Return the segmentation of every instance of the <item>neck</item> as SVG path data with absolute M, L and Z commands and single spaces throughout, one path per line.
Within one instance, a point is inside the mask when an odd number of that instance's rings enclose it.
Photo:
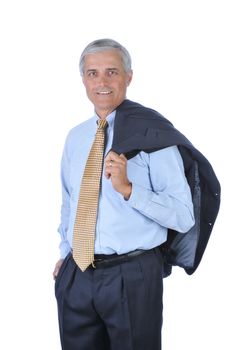
M 106 117 L 114 111 L 114 109 L 110 109 L 105 111 L 100 111 L 95 109 L 95 113 L 97 114 L 100 119 L 106 119 Z

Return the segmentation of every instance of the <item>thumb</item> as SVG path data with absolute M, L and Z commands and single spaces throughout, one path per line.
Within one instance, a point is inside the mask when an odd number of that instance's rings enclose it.
M 127 159 L 123 153 L 122 153 L 118 156 L 121 158 L 125 160 L 127 160 Z

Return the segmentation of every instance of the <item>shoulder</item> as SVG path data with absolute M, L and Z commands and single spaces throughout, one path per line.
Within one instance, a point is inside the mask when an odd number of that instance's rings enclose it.
M 93 117 L 77 125 L 70 130 L 67 135 L 66 140 L 68 140 L 68 141 L 76 138 L 77 137 L 82 135 L 84 138 L 87 132 L 88 134 L 93 128 L 95 124 L 96 118 L 97 117 Z
M 93 134 L 94 134 L 96 126 L 95 125 L 96 121 L 96 117 L 92 117 L 85 121 L 72 128 L 68 133 L 65 140 L 65 144 L 64 149 L 67 154 L 71 154 L 74 150 L 79 148 L 84 142 L 87 138 Z
M 153 109 L 144 106 L 138 103 L 129 100 L 125 100 L 117 109 L 116 118 L 116 127 L 120 128 L 121 126 L 125 127 L 125 125 L 129 127 L 130 126 L 134 128 L 138 127 L 139 128 L 143 127 L 167 129 L 173 129 L 173 124 L 161 114 L 157 111 Z

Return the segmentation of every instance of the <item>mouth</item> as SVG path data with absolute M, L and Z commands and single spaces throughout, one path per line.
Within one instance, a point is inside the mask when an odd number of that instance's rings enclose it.
M 102 91 L 97 91 L 96 94 L 98 95 L 107 96 L 105 95 L 110 95 L 112 93 L 111 89 L 109 92 L 109 90 L 105 91 L 104 90 Z

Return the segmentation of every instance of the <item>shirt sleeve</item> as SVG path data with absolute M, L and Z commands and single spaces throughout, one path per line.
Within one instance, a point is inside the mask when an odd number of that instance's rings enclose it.
M 145 188 L 135 183 L 132 183 L 132 192 L 128 202 L 130 206 L 137 210 L 142 214 L 164 227 L 172 229 L 183 233 L 188 231 L 194 224 L 194 220 L 193 207 L 191 193 L 184 171 L 183 161 L 177 147 L 173 146 L 148 154 L 144 153 L 150 175 L 151 189 Z
M 67 239 L 67 232 L 69 223 L 70 209 L 70 195 L 69 174 L 69 161 L 67 149 L 67 143 L 64 148 L 64 149 L 61 162 L 61 175 L 62 195 L 61 216 L 61 221 L 59 226 L 58 229 L 59 235 L 60 233 L 61 241 L 59 246 L 60 250 L 60 257 L 65 259 L 66 255 L 70 252 L 70 247 L 69 243 Z

